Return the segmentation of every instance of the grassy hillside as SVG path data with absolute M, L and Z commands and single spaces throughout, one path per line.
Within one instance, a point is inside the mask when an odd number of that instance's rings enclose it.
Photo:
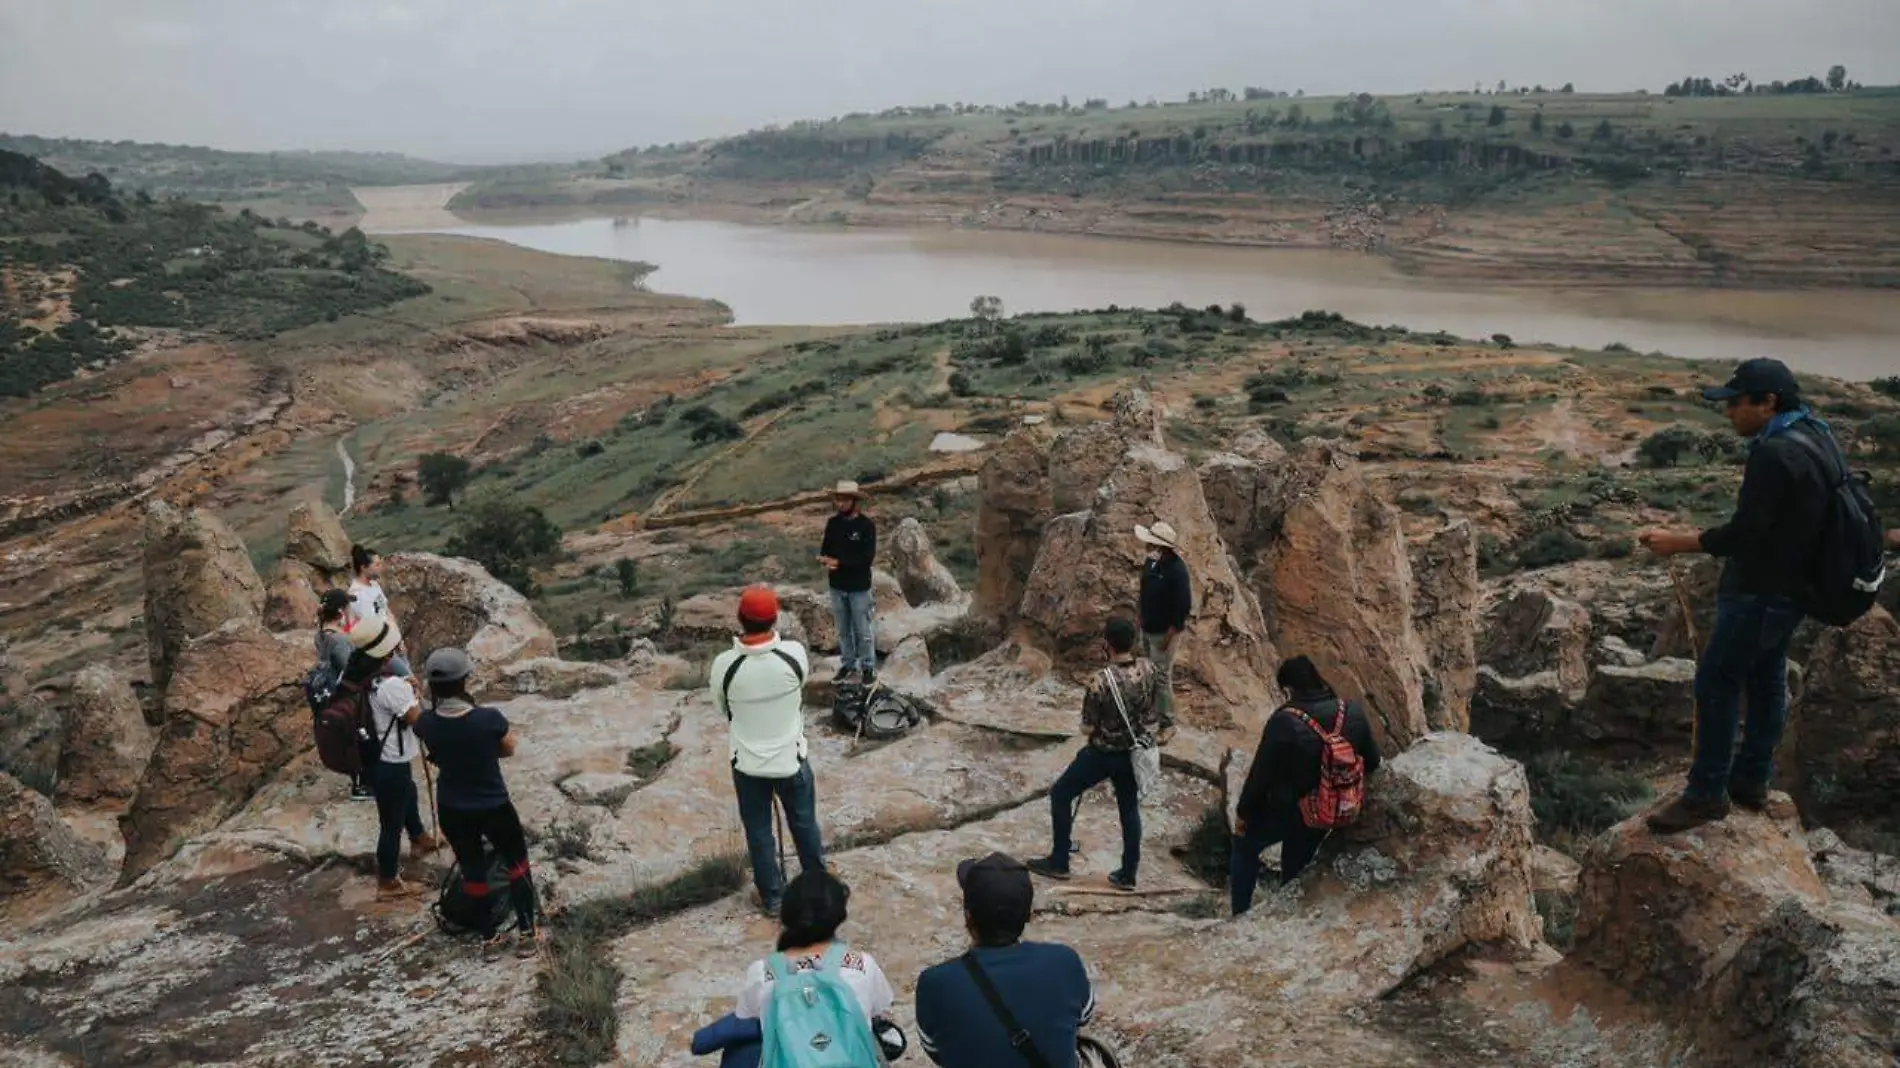
M 724 140 L 626 151 L 565 175 L 475 183 L 450 203 L 457 210 L 559 205 L 726 213 L 748 220 L 903 225 L 938 224 L 1379 252 L 1418 272 L 1516 281 L 1557 276 L 1616 282 L 1899 285 L 1900 93 L 1861 91 L 1721 96 L 1600 95 L 1558 91 L 1315 98 L 1214 93 L 1189 103 L 1113 107 L 909 108 L 759 130 Z
M 77 180 L 25 156 L 0 151 L 0 263 L 7 264 L 0 278 L 0 395 L 25 396 L 84 369 L 103 368 L 131 351 L 147 328 L 165 328 L 235 339 L 255 339 L 427 293 L 429 287 L 384 267 L 388 252 L 353 229 L 338 235 L 311 224 L 291 229 L 246 212 L 230 216 L 211 206 L 182 200 L 157 200 L 142 192 L 125 197 L 99 173 Z

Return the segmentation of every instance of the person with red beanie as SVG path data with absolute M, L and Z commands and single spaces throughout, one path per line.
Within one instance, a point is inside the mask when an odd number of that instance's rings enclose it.
M 772 588 L 756 585 L 743 591 L 737 613 L 741 634 L 712 664 L 709 681 L 715 706 L 728 719 L 730 756 L 734 785 L 760 905 L 767 914 L 777 916 L 783 895 L 784 873 L 775 865 L 773 800 L 783 807 L 802 872 L 825 871 L 822 838 L 815 812 L 815 791 L 804 730 L 803 687 L 809 672 L 808 654 L 800 643 L 782 639 L 778 633 L 779 602 Z

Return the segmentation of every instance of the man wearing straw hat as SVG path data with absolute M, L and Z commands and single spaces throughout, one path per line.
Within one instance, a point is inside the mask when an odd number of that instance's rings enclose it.
M 1158 521 L 1151 527 L 1136 525 L 1135 537 L 1151 550 L 1143 570 L 1138 603 L 1139 621 L 1143 632 L 1146 655 L 1161 675 L 1156 707 L 1165 720 L 1172 721 L 1172 670 L 1176 649 L 1192 608 L 1192 597 L 1189 572 L 1179 553 L 1178 535 L 1169 523 Z
M 856 673 L 866 685 L 874 680 L 876 660 L 873 619 L 872 567 L 877 545 L 876 526 L 860 507 L 864 495 L 855 481 L 840 481 L 833 490 L 835 513 L 827 520 L 818 560 L 828 570 L 830 595 L 838 633 L 841 661 L 838 678 L 842 682 Z

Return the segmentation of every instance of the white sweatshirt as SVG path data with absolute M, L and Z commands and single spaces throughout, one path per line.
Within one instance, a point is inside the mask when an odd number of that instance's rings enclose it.
M 750 646 L 735 638 L 734 647 L 718 655 L 711 666 L 709 681 L 715 706 L 730 721 L 730 754 L 735 770 L 759 778 L 788 778 L 796 774 L 808 751 L 803 729 L 803 679 L 809 675 L 808 655 L 801 644 L 780 639 L 775 633 L 768 642 Z M 734 663 L 739 665 L 728 689 L 724 681 Z M 786 662 L 788 656 L 798 667 Z

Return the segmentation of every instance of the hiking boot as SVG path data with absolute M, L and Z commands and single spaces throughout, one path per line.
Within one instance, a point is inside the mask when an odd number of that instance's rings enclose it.
M 1684 832 L 1714 821 L 1722 820 L 1729 814 L 1730 806 L 1727 800 L 1703 800 L 1682 795 L 1663 808 L 1649 815 L 1645 822 L 1654 834 L 1667 835 Z
M 1728 788 L 1729 799 L 1736 805 L 1755 812 L 1767 811 L 1769 789 L 1765 786 L 1751 787 L 1731 782 Z
M 538 956 L 540 949 L 545 937 L 542 931 L 537 930 L 521 932 L 516 936 L 515 955 L 520 959 L 532 959 Z
M 430 833 L 426 833 L 412 840 L 411 847 L 412 856 L 424 856 L 441 849 L 444 843 L 440 837 Z
M 1126 892 L 1133 892 L 1137 889 L 1136 880 L 1133 876 L 1126 875 L 1120 869 L 1108 874 L 1107 881 L 1111 888 Z
M 868 688 L 875 685 L 876 677 L 875 669 L 871 668 L 865 668 L 860 671 L 861 682 Z
M 378 880 L 377 895 L 378 902 L 394 901 L 414 897 L 422 893 L 422 888 L 418 885 L 406 882 L 400 876 L 385 880 Z
M 1058 881 L 1067 881 L 1072 877 L 1066 863 L 1059 865 L 1054 857 L 1033 859 L 1025 862 L 1025 867 L 1034 874 Z
M 357 780 L 352 782 L 349 794 L 349 799 L 355 801 L 374 801 L 374 793 L 363 781 Z
M 505 933 L 497 933 L 485 939 L 481 945 L 481 957 L 486 962 L 494 962 L 500 960 L 509 943 L 509 935 Z

